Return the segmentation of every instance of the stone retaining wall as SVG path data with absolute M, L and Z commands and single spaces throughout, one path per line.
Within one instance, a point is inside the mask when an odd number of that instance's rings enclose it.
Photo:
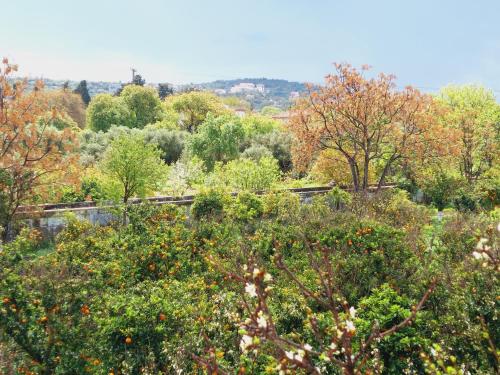
M 112 204 L 100 205 L 95 202 L 79 202 L 77 203 L 49 204 L 34 206 L 25 206 L 21 207 L 16 215 L 16 221 L 18 224 L 25 225 L 31 228 L 38 229 L 46 239 L 52 239 L 67 225 L 67 215 L 72 214 L 81 220 L 85 220 L 96 225 L 105 225 L 117 218 L 111 213 Z M 189 214 L 189 207 L 193 202 L 195 195 L 193 195 L 179 197 L 165 196 L 131 200 L 130 203 L 135 204 L 143 202 L 149 202 L 153 204 L 172 204 L 186 207 L 186 210 Z M 301 188 L 289 189 L 283 190 L 298 194 L 302 203 L 309 203 L 315 195 L 327 193 L 333 188 L 328 186 L 323 187 Z M 382 189 L 392 188 L 392 185 L 387 185 Z M 266 192 L 255 192 L 260 195 Z

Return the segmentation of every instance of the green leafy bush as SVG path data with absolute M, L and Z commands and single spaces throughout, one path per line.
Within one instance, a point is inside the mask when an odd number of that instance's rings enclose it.
M 208 190 L 208 191 L 197 194 L 194 200 L 193 204 L 191 208 L 191 212 L 194 218 L 200 220 L 198 219 L 213 217 L 220 217 L 224 212 L 224 208 L 227 201 L 227 196 L 222 192 L 218 190 Z
M 250 192 L 246 191 L 241 191 L 236 197 L 232 203 L 229 209 L 229 215 L 233 218 L 245 222 L 261 217 L 263 214 L 263 204 L 261 198 L 254 194 Z
M 259 160 L 255 161 L 248 159 L 240 159 L 234 160 L 224 165 L 217 164 L 213 173 L 208 178 L 207 184 L 214 186 L 227 187 L 233 190 L 263 190 L 270 189 L 278 180 L 280 176 L 279 168 L 276 160 L 268 157 L 264 157 Z

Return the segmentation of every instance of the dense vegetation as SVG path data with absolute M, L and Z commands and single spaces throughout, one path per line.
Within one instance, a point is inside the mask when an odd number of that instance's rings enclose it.
M 184 372 L 239 373 L 275 373 L 282 371 L 310 373 L 437 373 L 437 367 L 448 373 L 493 373 L 498 364 L 494 350 L 500 334 L 498 323 L 498 216 L 449 213 L 442 222 L 432 220 L 432 211 L 409 201 L 403 192 L 389 192 L 368 200 L 335 191 L 309 205 L 300 205 L 295 195 L 279 193 L 260 197 L 244 192 L 232 199 L 219 191 L 209 191 L 198 196 L 189 217 L 176 207 L 135 206 L 129 209 L 129 223 L 97 228 L 73 218 L 56 240 L 54 252 L 42 253 L 35 233 L 25 232 L 4 248 L 1 257 L 0 318 L 3 371 L 50 374 L 85 373 L 148 374 Z M 485 235 L 478 245 L 477 235 Z
M 393 76 L 383 74 L 371 79 L 349 65 L 339 64 L 323 85 L 310 86 L 292 108 L 289 122 L 274 121 L 275 108 L 268 107 L 259 112 L 239 97 L 220 98 L 208 92 L 191 90 L 174 94 L 168 84 L 156 91 L 137 74 L 131 83 L 120 86 L 114 94 L 104 93 L 89 98 L 86 81 L 76 89 L 44 90 L 41 82 L 31 91 L 26 81 L 12 83 L 11 74 L 18 68 L 4 59 L 0 74 L 0 346 L 0 372 L 8 374 L 130 374 L 213 373 L 386 374 L 487 374 L 499 372 L 499 272 L 500 108 L 492 92 L 480 86 L 446 87 L 433 97 L 410 87 L 398 89 Z M 16 219 L 20 206 L 43 202 L 76 202 L 85 200 L 114 204 L 109 225 L 97 226 L 67 216 L 67 227 L 54 239 L 45 238 Z M 163 194 L 179 195 L 197 193 L 191 208 L 130 204 L 131 198 Z M 325 184 L 338 186 L 306 203 L 282 188 Z

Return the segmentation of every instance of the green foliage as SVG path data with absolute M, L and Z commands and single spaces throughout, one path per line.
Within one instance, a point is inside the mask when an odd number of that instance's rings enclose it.
M 95 132 L 88 130 L 82 131 L 79 136 L 80 140 L 80 161 L 83 166 L 92 166 L 101 160 L 111 142 L 121 136 L 139 136 L 143 137 L 146 143 L 156 146 L 161 152 L 161 158 L 168 164 L 174 163 L 179 160 L 184 150 L 186 140 L 188 133 L 184 131 L 174 130 L 153 126 L 148 126 L 143 129 L 132 129 L 122 126 L 113 126 L 106 132 Z
M 205 192 L 202 192 L 196 195 L 193 204 L 191 208 L 191 212 L 194 218 L 199 220 L 203 218 L 214 218 L 221 217 L 224 212 L 224 208 L 227 203 L 228 199 L 226 195 L 221 191 L 212 189 Z
M 144 139 L 140 136 L 122 136 L 112 142 L 106 152 L 101 162 L 100 167 L 107 180 L 106 181 L 111 195 L 125 203 L 133 196 L 144 197 L 147 193 L 155 191 L 159 185 L 166 177 L 167 173 L 167 169 L 160 157 L 160 151 L 153 145 L 145 143 Z
M 208 92 L 192 91 L 190 92 L 168 96 L 165 103 L 167 108 L 171 108 L 176 112 L 180 114 L 181 121 L 183 129 L 187 130 L 190 132 L 195 132 L 198 126 L 205 122 L 209 113 L 210 113 L 214 116 L 219 116 L 227 113 L 227 111 L 218 97 L 211 93 Z
M 251 155 L 256 151 L 251 150 L 264 147 L 270 151 L 272 155 L 278 161 L 281 171 L 286 172 L 292 170 L 292 156 L 291 152 L 292 138 L 289 133 L 275 129 L 275 130 L 265 134 L 256 134 L 245 141 L 251 145 L 245 151 L 246 152 Z
M 52 113 L 48 113 L 44 116 L 39 118 L 38 123 L 40 127 L 51 126 L 59 130 L 67 129 L 71 129 L 75 131 L 79 130 L 78 124 L 68 115 L 65 113 L 58 113 L 54 116 Z
M 112 125 L 125 126 L 132 126 L 132 114 L 126 104 L 121 99 L 108 94 L 99 94 L 94 97 L 89 104 L 86 114 L 87 118 L 87 127 L 95 131 L 107 131 Z
M 324 197 L 324 200 L 327 205 L 333 209 L 338 210 L 343 208 L 352 202 L 352 195 L 348 192 L 337 187 L 333 187 Z
M 449 171 L 443 170 L 439 170 L 427 176 L 423 186 L 423 191 L 430 201 L 433 204 L 440 210 L 442 210 L 452 203 L 453 197 L 456 193 L 457 189 L 462 185 L 463 181 L 459 176 Z
M 248 159 L 239 159 L 228 162 L 226 165 L 217 164 L 215 170 L 208 178 L 207 184 L 214 186 L 227 187 L 234 190 L 265 190 L 271 188 L 278 180 L 280 176 L 280 172 L 277 161 L 270 157 L 263 157 L 256 161 Z
M 229 116 L 222 116 L 216 117 L 208 115 L 205 122 L 199 126 L 198 132 L 191 137 L 188 144 L 188 149 L 190 154 L 197 157 L 203 161 L 207 170 L 212 171 L 216 162 L 221 162 L 225 163 L 238 157 L 239 153 L 239 146 L 242 142 L 244 138 L 244 131 L 240 122 L 237 118 Z
M 189 133 L 183 131 L 163 129 L 162 128 L 158 129 L 149 127 L 145 128 L 143 133 L 145 142 L 155 145 L 161 152 L 161 158 L 168 164 L 176 163 L 180 158 L 184 150 L 186 139 L 188 139 Z
M 440 90 L 437 100 L 446 110 L 441 117 L 442 122 L 454 130 L 458 139 L 457 147 L 460 154 L 456 168 L 469 184 L 473 183 L 498 162 L 499 146 L 498 140 L 500 117 L 500 107 L 492 91 L 480 86 L 449 86 Z
M 265 106 L 261 109 L 260 113 L 264 116 L 271 116 L 276 115 L 282 112 L 283 111 L 279 108 L 272 106 Z
M 409 291 L 411 287 L 411 279 L 416 269 L 417 259 L 410 249 L 404 242 L 405 235 L 403 231 L 397 230 L 391 227 L 370 222 L 352 222 L 345 226 L 339 226 L 324 233 L 321 237 L 322 244 L 338 249 L 338 257 L 339 273 L 344 280 L 348 280 L 352 277 L 358 281 L 352 279 L 343 287 L 344 295 L 351 304 L 368 295 L 370 291 L 387 282 L 398 285 L 401 290 Z M 362 269 L 366 271 L 358 275 L 356 269 Z
M 264 213 L 267 217 L 279 220 L 287 220 L 299 213 L 300 204 L 300 200 L 298 196 L 292 193 L 286 192 L 273 192 L 263 196 L 264 209 Z
M 410 370 L 422 372 L 423 366 L 420 356 L 420 352 L 421 348 L 430 346 L 429 340 L 425 338 L 424 334 L 425 330 L 424 325 L 425 313 L 419 313 L 414 324 L 401 330 L 395 334 L 384 338 L 377 346 L 380 357 L 383 364 L 384 373 L 389 374 L 401 374 Z M 377 321 L 381 330 L 386 330 L 390 328 L 394 325 L 400 323 L 411 314 L 412 302 L 407 297 L 399 295 L 396 291 L 387 284 L 384 284 L 373 291 L 371 295 L 361 300 L 357 312 L 356 326 L 359 328 L 361 334 L 368 338 L 371 332 L 373 322 Z
M 104 188 L 98 178 L 94 176 L 86 176 L 82 178 L 79 190 L 70 187 L 63 189 L 62 196 L 58 199 L 62 203 L 71 203 L 87 201 L 100 201 L 106 199 L 106 193 Z
M 245 151 L 241 153 L 241 157 L 245 159 L 250 159 L 256 162 L 258 162 L 261 158 L 265 157 L 272 158 L 272 153 L 269 149 L 262 145 L 255 145 L 255 144 L 245 149 Z
M 121 92 L 120 97 L 128 108 L 132 117 L 132 122 L 130 126 L 134 128 L 143 128 L 148 124 L 154 123 L 162 118 L 162 108 L 160 99 L 157 92 L 154 88 L 135 85 L 127 85 Z
M 409 316 L 434 276 L 439 280 L 437 286 L 412 323 L 374 342 L 363 370 L 390 374 L 465 371 L 472 373 L 495 373 L 495 361 L 490 342 L 497 343 L 500 336 L 498 325 L 498 274 L 493 265 L 473 257 L 478 236 L 486 236 L 493 255 L 498 249 L 497 218 L 493 215 L 454 212 L 438 223 L 430 224 L 427 209 L 409 201 L 405 192 L 397 191 L 370 198 L 353 195 L 351 201 L 338 190 L 332 195 L 333 205 L 343 200 L 344 210 L 332 210 L 328 198 L 301 205 L 298 196 L 289 192 L 277 192 L 260 196 L 242 191 L 233 199 L 223 192 L 211 190 L 197 195 L 191 209 L 192 219 L 187 218 L 182 207 L 139 204 L 129 206 L 127 225 L 94 226 L 70 217 L 66 229 L 57 237 L 54 250 L 41 252 L 39 235 L 25 231 L 0 251 L 0 341 L 13 367 L 44 374 L 101 373 L 196 373 L 208 370 L 195 361 L 193 355 L 217 359 L 217 363 L 229 373 L 236 373 L 243 367 L 256 373 L 273 373 L 283 358 L 268 341 L 262 341 L 256 351 L 241 352 L 242 327 L 250 317 L 244 303 L 251 307 L 258 300 L 245 292 L 247 285 L 228 275 L 225 270 L 246 279 L 269 273 L 272 277 L 267 305 L 279 336 L 302 345 L 307 343 L 315 350 L 333 350 L 328 336 L 337 333 L 334 316 L 314 297 L 325 299 L 319 268 L 332 261 L 334 273 L 332 286 L 343 298 L 333 300 L 342 321 L 350 316 L 353 326 L 350 338 L 356 351 L 376 327 L 383 332 Z M 317 295 L 304 296 L 278 263 L 279 258 L 293 276 Z M 312 362 L 326 373 L 340 373 L 340 367 L 317 356 Z M 355 312 L 344 311 L 344 306 L 352 306 Z M 213 356 L 205 352 L 207 345 L 212 349 Z M 121 142 L 120 136 L 113 147 Z
M 273 131 L 281 127 L 280 123 L 272 119 L 266 117 L 255 115 L 249 115 L 251 116 L 246 116 L 241 119 L 241 122 L 245 132 L 246 137 L 249 138 L 259 135 L 271 133 Z
M 236 197 L 234 201 L 229 210 L 229 215 L 236 220 L 240 220 L 244 222 L 250 221 L 254 219 L 259 218 L 263 215 L 264 207 L 261 198 L 254 194 L 250 192 L 246 191 L 241 191 Z

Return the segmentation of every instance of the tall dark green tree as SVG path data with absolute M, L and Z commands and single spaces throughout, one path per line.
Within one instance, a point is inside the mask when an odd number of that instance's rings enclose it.
M 158 86 L 158 93 L 161 100 L 162 100 L 168 96 L 173 94 L 174 93 L 173 88 L 169 83 L 159 83 Z
M 146 83 L 145 78 L 144 80 L 140 74 L 134 74 L 133 79 L 131 83 L 135 85 L 142 86 Z
M 78 85 L 74 91 L 74 93 L 75 93 L 79 94 L 82 98 L 82 99 L 86 106 L 87 105 L 88 105 L 91 99 L 88 91 L 87 82 L 86 80 L 82 80 Z

